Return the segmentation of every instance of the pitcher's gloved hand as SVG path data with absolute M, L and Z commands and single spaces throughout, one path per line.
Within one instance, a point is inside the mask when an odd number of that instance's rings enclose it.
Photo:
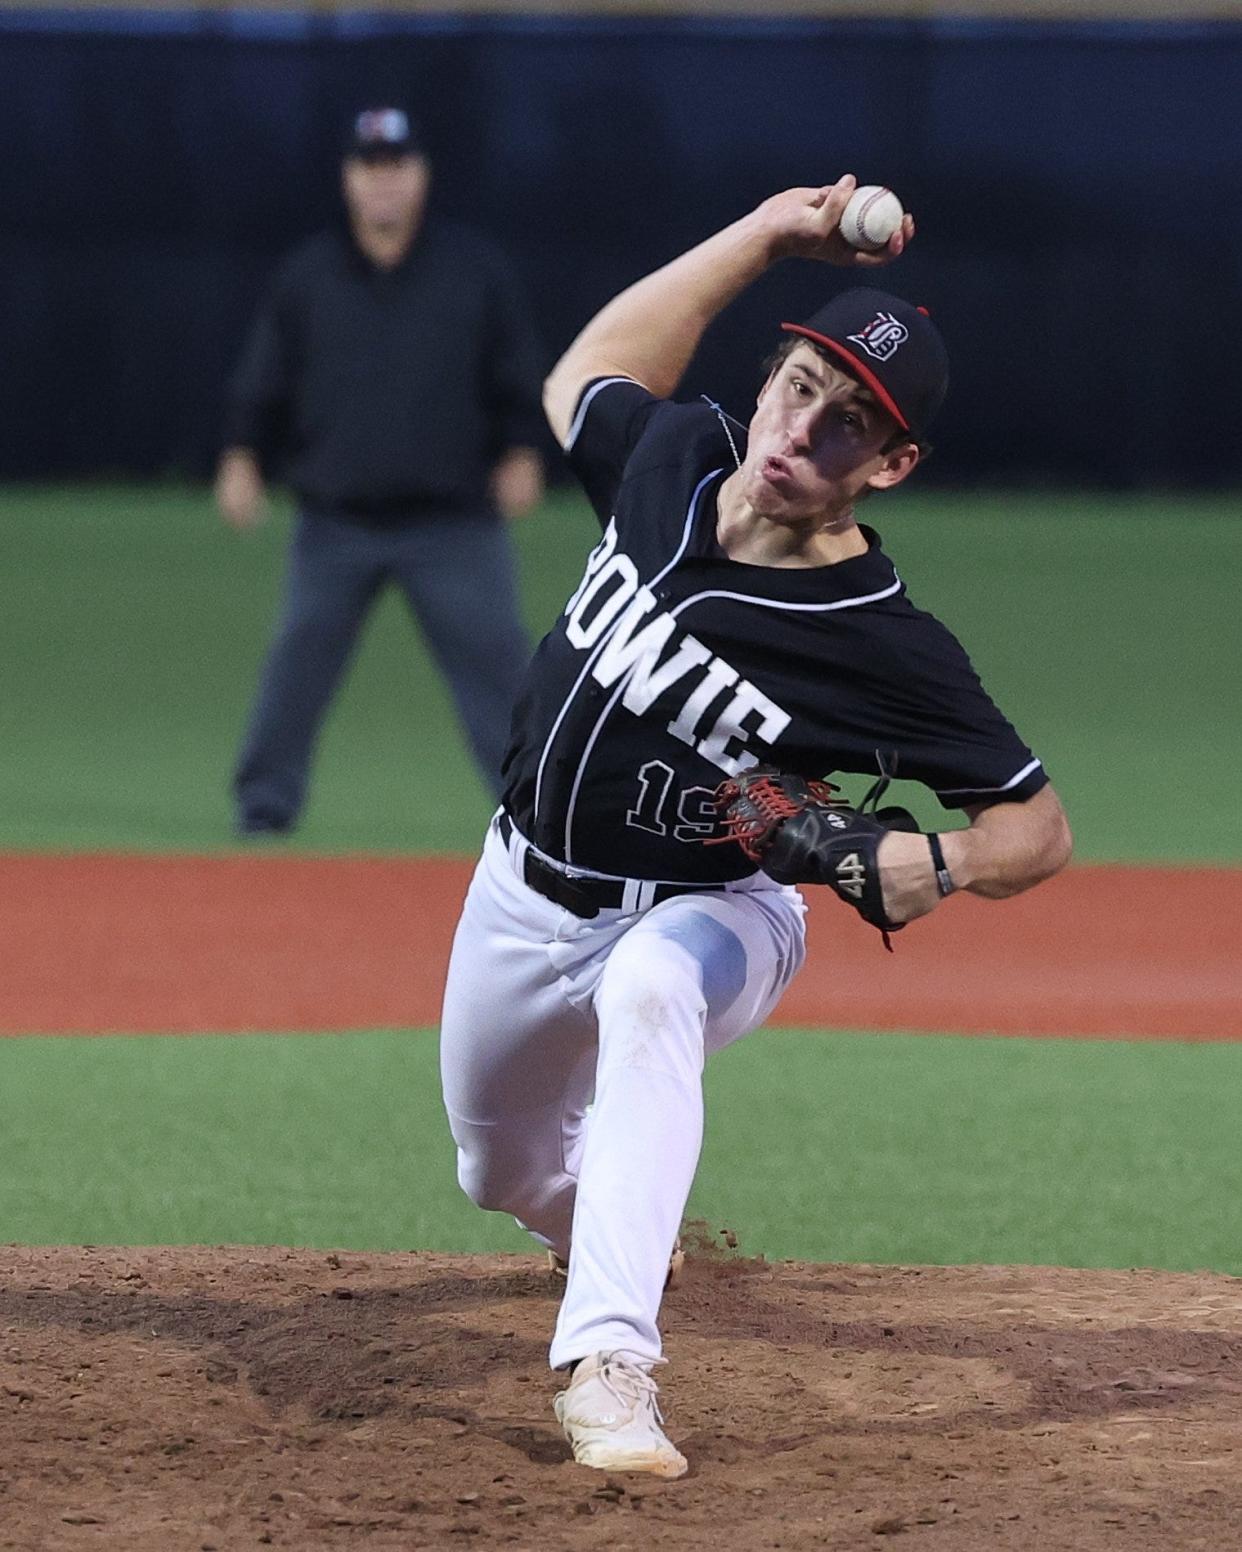
M 885 909 L 878 852 L 881 843 L 892 829 L 918 833 L 919 825 L 908 811 L 894 806 L 865 813 L 871 794 L 857 810 L 836 796 L 836 786 L 758 765 L 721 785 L 714 797 L 724 821 L 725 837 L 738 843 L 747 856 L 778 882 L 825 884 L 886 937 L 905 923 L 892 920 Z M 939 893 L 948 893 L 952 888 L 933 837 L 929 836 L 929 866 L 936 868 Z

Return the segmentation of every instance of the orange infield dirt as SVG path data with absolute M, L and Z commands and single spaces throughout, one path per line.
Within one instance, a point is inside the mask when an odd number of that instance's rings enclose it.
M 86 1250 L 0 1248 L 0 1547 L 33 1552 L 222 1552 L 273 1545 L 301 1552 L 511 1546 L 535 1552 L 882 1548 L 890 1545 L 950 1552 L 1163 1552 L 1235 1547 L 1242 1518 L 1242 1283 L 1222 1276 L 1048 1269 L 832 1267 L 690 1256 L 685 1283 L 665 1298 L 669 1366 L 660 1372 L 669 1430 L 692 1464 L 682 1481 L 606 1475 L 573 1465 L 549 1408 L 555 1385 L 544 1356 L 558 1291 L 530 1257 L 381 1256 L 256 1249 Z
M 471 871 L 467 862 L 419 859 L 16 854 L 0 857 L 0 930 L 5 972 L 0 983 L 0 1033 L 309 1031 L 435 1025 L 453 925 Z M 1034 892 L 1001 904 L 964 897 L 895 938 L 895 954 L 884 953 L 879 937 L 824 891 L 812 891 L 808 965 L 772 1020 L 789 1025 L 986 1033 L 1233 1040 L 1242 1036 L 1242 870 L 1076 867 Z

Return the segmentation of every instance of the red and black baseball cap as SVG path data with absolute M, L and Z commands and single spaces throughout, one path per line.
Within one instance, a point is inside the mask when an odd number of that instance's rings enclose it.
M 782 330 L 805 337 L 837 357 L 872 393 L 903 429 L 918 437 L 927 430 L 944 400 L 948 384 L 948 358 L 943 339 L 926 310 L 887 293 L 869 288 L 855 288 L 838 295 L 803 324 L 783 323 Z
M 344 155 L 370 161 L 389 160 L 421 154 L 424 148 L 418 128 L 404 108 L 396 107 L 365 108 L 351 120 L 344 148 Z

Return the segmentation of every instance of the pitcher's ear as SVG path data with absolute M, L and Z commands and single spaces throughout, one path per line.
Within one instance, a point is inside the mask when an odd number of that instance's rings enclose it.
M 892 489 L 904 481 L 913 471 L 921 459 L 920 447 L 913 441 L 905 441 L 892 448 L 885 454 L 880 468 L 868 478 L 868 485 L 875 490 Z

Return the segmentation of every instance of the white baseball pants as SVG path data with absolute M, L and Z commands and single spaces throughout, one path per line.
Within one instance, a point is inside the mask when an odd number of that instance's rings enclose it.
M 476 1205 L 512 1214 L 534 1237 L 569 1261 L 569 1274 L 549 1359 L 555 1369 L 598 1351 L 624 1350 L 651 1361 L 661 1356 L 657 1317 L 668 1265 L 698 1162 L 703 1130 L 703 1059 L 762 1024 L 804 958 L 803 903 L 797 891 L 760 875 L 708 892 L 674 897 L 643 911 L 606 910 L 586 921 L 528 888 L 516 867 L 525 843 L 515 833 L 508 848 L 493 823 L 457 926 L 440 1031 L 444 1099 L 458 1154 L 458 1180 Z

